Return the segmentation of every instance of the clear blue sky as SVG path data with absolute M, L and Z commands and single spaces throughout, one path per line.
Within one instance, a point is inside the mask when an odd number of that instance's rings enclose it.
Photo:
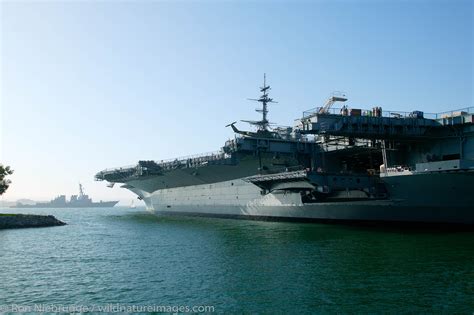
M 473 1 L 347 1 L 286 1 L 178 2 L 140 1 L 126 2 L 99 1 L 1 2 L 1 64 L 0 75 L 1 132 L 0 161 L 14 167 L 13 185 L 3 199 L 13 200 L 24 197 L 47 200 L 58 194 L 77 193 L 77 182 L 81 181 L 94 199 L 119 198 L 127 203 L 134 197 L 130 192 L 118 188 L 110 189 L 93 181 L 93 174 L 104 168 L 131 164 L 140 159 L 162 159 L 219 149 L 232 134 L 224 125 L 235 120 L 258 118 L 254 104 L 245 99 L 257 96 L 263 73 L 267 73 L 273 96 L 280 103 L 271 107 L 270 121 L 290 126 L 303 110 L 320 105 L 333 90 L 347 91 L 352 106 L 367 108 L 377 105 L 393 110 L 436 112 L 473 105 Z

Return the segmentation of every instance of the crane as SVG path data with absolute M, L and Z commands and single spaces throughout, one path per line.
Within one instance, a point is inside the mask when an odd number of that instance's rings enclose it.
M 338 92 L 333 92 L 331 96 L 329 97 L 324 106 L 319 109 L 318 114 L 325 114 L 329 113 L 330 108 L 337 102 L 344 102 L 348 100 L 345 94 L 346 93 Z

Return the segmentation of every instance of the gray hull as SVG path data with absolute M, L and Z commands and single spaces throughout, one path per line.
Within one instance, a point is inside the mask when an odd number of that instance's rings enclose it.
M 427 174 L 408 176 L 395 176 L 385 179 L 390 189 L 390 199 L 382 200 L 344 201 L 312 203 L 308 204 L 302 203 L 299 193 L 287 191 L 277 191 L 261 196 L 261 190 L 256 186 L 241 179 L 216 183 L 158 190 L 150 194 L 132 189 L 138 194 L 143 196 L 149 210 L 155 213 L 214 216 L 221 217 L 242 217 L 252 219 L 293 220 L 312 220 L 375 221 L 400 222 L 438 223 L 474 224 L 474 195 L 472 190 L 474 186 L 474 174 L 446 173 L 440 173 L 435 175 Z
M 333 203 L 299 206 L 269 207 L 264 206 L 256 208 L 250 209 L 246 207 L 235 207 L 231 206 L 217 207 L 216 206 L 203 208 L 198 206 L 177 206 L 165 209 L 154 209 L 153 212 L 157 214 L 174 214 L 194 216 L 203 216 L 229 218 L 239 218 L 261 220 L 298 221 L 323 221 L 366 222 L 370 221 L 379 222 L 434 223 L 459 224 L 474 224 L 474 217 L 471 209 L 465 208 L 459 208 L 453 209 L 448 213 L 432 207 L 401 207 L 392 203 L 377 202 L 357 203 L 350 202 L 344 203 L 342 202 L 337 204 Z
M 117 201 L 109 201 L 107 202 L 102 202 L 86 204 L 61 204 L 57 205 L 48 203 L 41 203 L 33 205 L 20 205 L 10 207 L 12 208 L 100 208 L 113 207 L 119 202 Z

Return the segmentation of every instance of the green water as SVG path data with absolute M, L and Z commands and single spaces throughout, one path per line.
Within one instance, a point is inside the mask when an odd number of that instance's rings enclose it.
M 67 226 L 48 228 L 13 230 L 0 230 L 0 305 L 22 305 L 47 304 L 70 305 L 103 305 L 114 303 L 125 305 L 203 305 L 214 306 L 217 313 L 240 312 L 252 313 L 341 312 L 454 312 L 470 314 L 474 313 L 474 232 L 392 229 L 313 224 L 282 223 L 200 218 L 157 217 L 138 209 L 115 208 L 111 209 L 1 209 L 0 212 L 47 213 L 67 222 Z

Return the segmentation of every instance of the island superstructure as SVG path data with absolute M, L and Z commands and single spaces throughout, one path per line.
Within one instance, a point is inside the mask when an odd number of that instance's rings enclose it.
M 263 219 L 340 221 L 379 221 L 474 224 L 474 107 L 437 114 L 426 114 L 420 111 L 406 112 L 384 111 L 380 106 L 365 110 L 346 105 L 348 98 L 344 93 L 335 93 L 330 96 L 324 106 L 305 111 L 292 127 L 271 128 L 267 117 L 269 104 L 273 102 L 269 95 L 270 88 L 264 79 L 260 97 L 256 101 L 262 104 L 262 108 L 256 110 L 263 115 L 259 121 L 244 121 L 256 126 L 256 131 L 238 130 L 235 122 L 228 125 L 236 134 L 235 138 L 227 141 L 218 152 L 164 161 L 140 161 L 134 166 L 106 169 L 96 174 L 95 179 L 108 181 L 110 187 L 117 183 L 137 194 L 139 199 L 144 200 L 149 210 L 158 213 Z M 335 108 L 338 103 L 343 107 Z
M 79 183 L 79 195 L 71 195 L 71 196 L 68 202 L 65 195 L 61 195 L 55 198 L 49 202 L 40 202 L 33 205 L 28 205 L 19 203 L 13 208 L 91 208 L 102 207 L 100 208 L 108 207 L 112 207 L 116 205 L 119 201 L 107 201 L 93 202 L 91 198 L 86 194 L 84 192 L 82 184 Z

